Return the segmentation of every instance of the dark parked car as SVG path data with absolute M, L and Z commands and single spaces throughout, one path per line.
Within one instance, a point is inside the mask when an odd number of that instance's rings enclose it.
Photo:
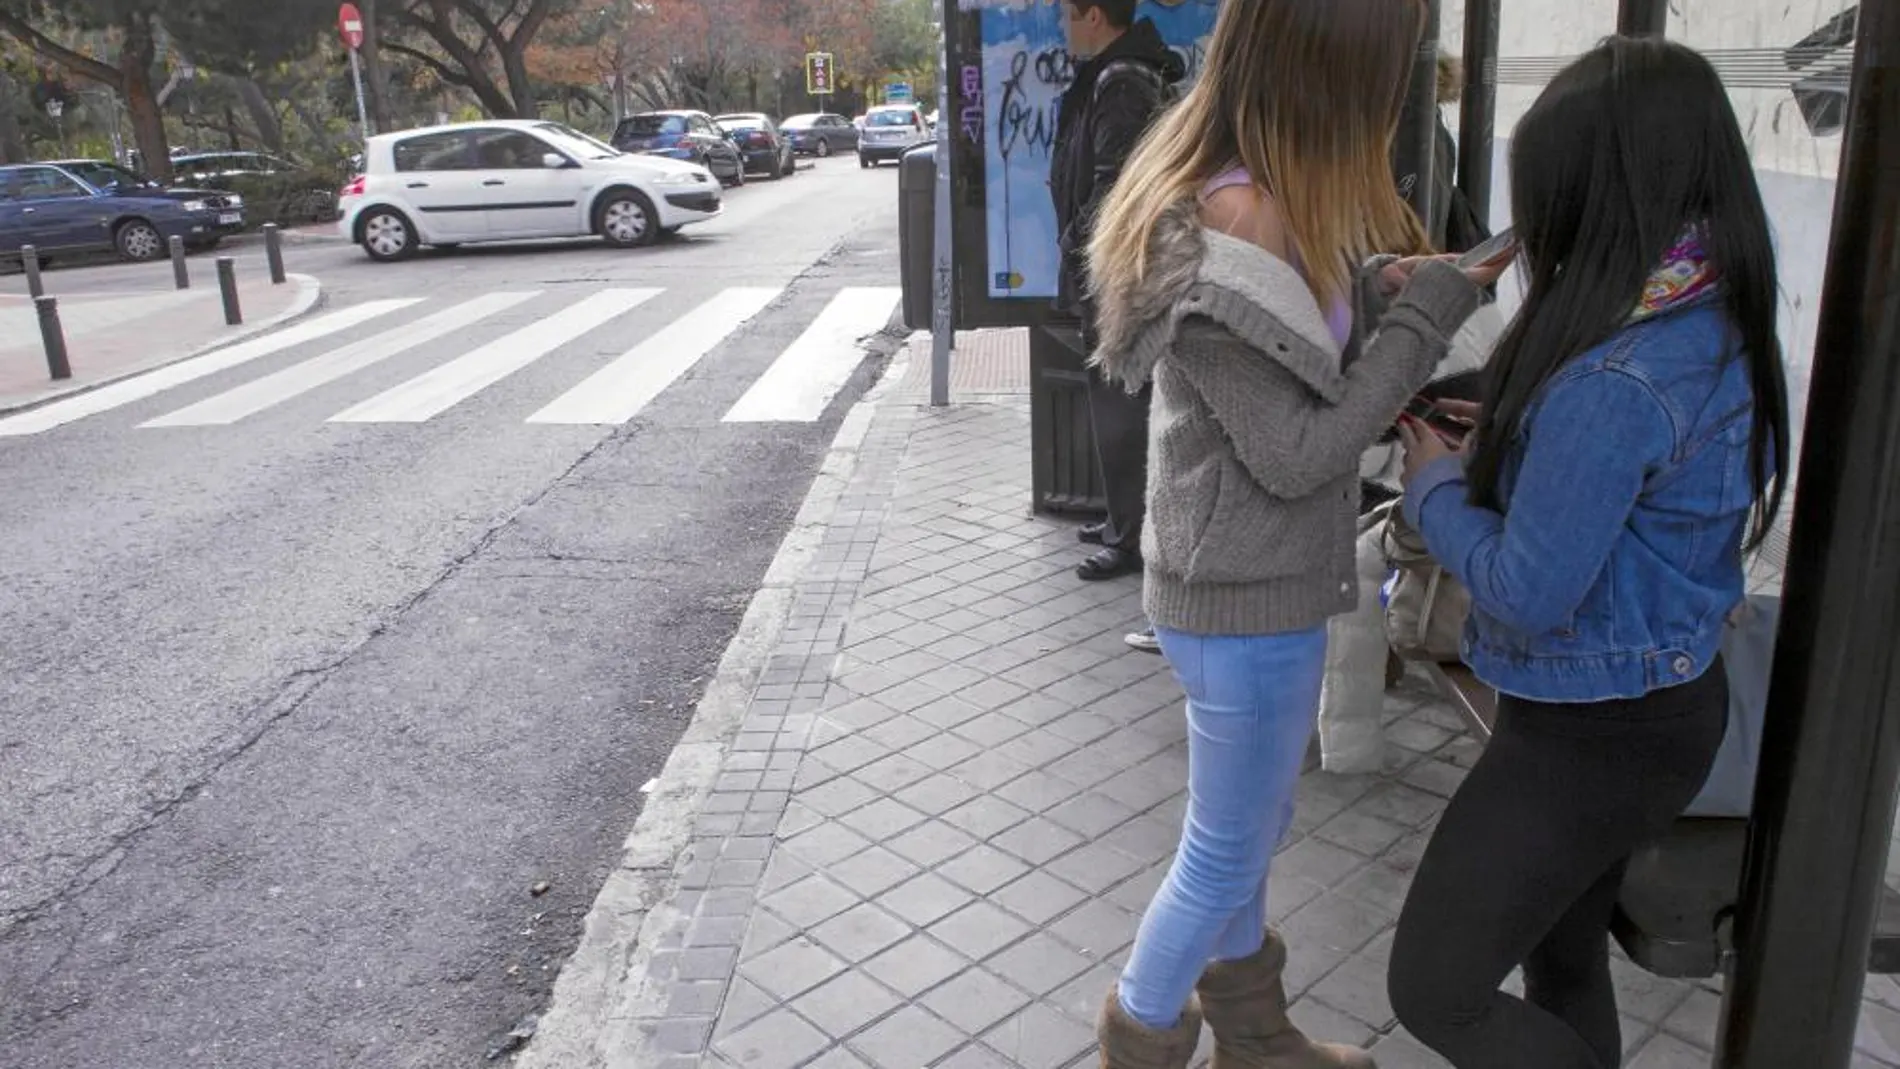
M 726 186 L 744 185 L 745 169 L 740 150 L 706 113 L 693 111 L 660 111 L 633 115 L 619 122 L 611 140 L 612 146 L 624 152 L 660 155 L 701 164 Z
M 781 131 L 790 137 L 795 153 L 827 157 L 837 153 L 855 152 L 860 137 L 856 125 L 845 116 L 827 113 L 815 113 L 790 117 L 780 124 Z
M 171 160 L 175 182 L 231 192 L 242 196 L 256 222 L 272 222 L 289 225 L 334 221 L 337 217 L 336 198 L 340 177 L 263 153 L 241 151 L 178 155 Z
M 56 255 L 111 250 L 126 260 L 151 260 L 164 256 L 170 236 L 179 236 L 189 244 L 202 245 L 215 238 L 221 218 L 237 213 L 217 210 L 201 200 L 181 200 L 147 189 L 124 191 L 92 186 L 63 168 L 49 164 L 28 164 L 0 167 L 0 257 L 17 258 L 23 245 L 31 244 L 44 253 Z
M 245 226 L 242 195 L 221 190 L 174 185 L 167 187 L 144 175 L 106 160 L 54 160 L 51 164 L 78 178 L 93 188 L 121 195 L 143 195 L 158 196 L 182 202 L 200 202 L 216 212 L 217 217 L 209 235 L 186 243 L 196 252 L 215 247 L 224 237 L 241 232 Z
M 791 142 L 768 116 L 760 113 L 736 113 L 716 117 L 714 121 L 740 149 L 748 170 L 765 174 L 771 180 L 795 174 L 795 155 Z

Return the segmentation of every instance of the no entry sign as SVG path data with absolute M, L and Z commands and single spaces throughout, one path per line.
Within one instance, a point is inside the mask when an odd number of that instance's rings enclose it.
M 360 49 L 364 40 L 364 26 L 361 14 L 354 4 L 345 2 L 339 7 L 338 24 L 341 37 L 346 46 L 353 51 Z

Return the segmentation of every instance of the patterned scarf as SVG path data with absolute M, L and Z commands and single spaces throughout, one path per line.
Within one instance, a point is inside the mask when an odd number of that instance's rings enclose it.
M 1666 254 L 1662 263 L 1650 276 L 1645 284 L 1641 299 L 1630 319 L 1631 323 L 1641 322 L 1669 312 L 1698 300 L 1714 289 L 1718 281 L 1717 272 L 1709 260 L 1696 228 L 1689 228 Z

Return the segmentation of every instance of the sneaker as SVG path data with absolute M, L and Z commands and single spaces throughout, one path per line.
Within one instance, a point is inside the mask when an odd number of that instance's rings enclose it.
M 1162 649 L 1153 628 L 1149 627 L 1125 636 L 1124 640 L 1128 646 L 1139 651 L 1160 654 Z

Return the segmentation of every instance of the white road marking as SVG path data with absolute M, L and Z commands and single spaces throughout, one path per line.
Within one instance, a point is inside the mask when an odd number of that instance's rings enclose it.
M 819 419 L 834 396 L 841 390 L 865 356 L 858 342 L 888 325 L 902 294 L 898 287 L 844 288 L 727 413 L 723 422 L 813 422 Z
M 432 341 L 538 296 L 539 291 L 490 293 L 407 324 L 339 348 L 146 423 L 142 427 L 175 427 L 231 424 L 406 351 Z
M 624 314 L 662 292 L 657 289 L 617 289 L 598 292 L 563 310 L 507 335 L 332 417 L 330 423 L 424 422 L 524 368 L 549 353 Z
M 782 290 L 774 288 L 735 288 L 724 291 L 621 356 L 528 418 L 529 423 L 548 424 L 615 425 L 627 422 L 739 328 L 765 308 Z
M 0 437 L 31 435 L 148 398 L 168 389 L 355 327 L 363 322 L 417 303 L 420 298 L 373 301 L 341 310 L 147 373 L 0 420 Z

